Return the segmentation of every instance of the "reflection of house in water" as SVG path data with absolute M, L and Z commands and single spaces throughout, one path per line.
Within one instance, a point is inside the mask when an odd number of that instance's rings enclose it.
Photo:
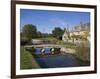
M 62 40 L 65 42 L 75 42 L 79 41 L 77 42 L 84 40 L 84 39 L 90 41 L 90 24 L 88 23 L 84 24 L 81 22 L 79 26 L 75 26 L 74 28 L 69 30 L 69 28 L 65 29 L 67 28 L 64 29 L 65 31 L 62 37 Z

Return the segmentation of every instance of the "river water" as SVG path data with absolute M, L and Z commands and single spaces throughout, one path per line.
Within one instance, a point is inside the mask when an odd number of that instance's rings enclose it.
M 41 68 L 52 68 L 65 67 L 75 67 L 80 66 L 77 60 L 74 56 L 70 54 L 64 54 L 66 55 L 59 54 L 61 55 L 56 55 L 52 56 L 44 57 L 35 58 L 38 63 L 39 64 Z M 39 55 L 40 53 L 41 55 L 41 51 L 40 50 L 42 49 L 38 48 L 37 48 L 35 52 L 35 54 Z M 50 48 L 45 48 L 45 53 L 50 53 Z

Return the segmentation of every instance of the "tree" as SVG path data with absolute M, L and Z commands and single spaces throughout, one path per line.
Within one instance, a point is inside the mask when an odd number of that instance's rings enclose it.
M 37 33 L 37 37 L 40 38 L 44 37 L 43 36 L 43 35 L 39 30 Z
M 64 30 L 63 30 L 59 27 L 55 27 L 53 31 L 52 30 L 52 35 L 58 39 L 62 39 L 61 38 L 64 32 Z
M 37 36 L 37 30 L 36 26 L 31 24 L 26 24 L 28 25 L 24 25 L 24 27 L 22 29 L 22 37 L 29 39 L 36 38 Z

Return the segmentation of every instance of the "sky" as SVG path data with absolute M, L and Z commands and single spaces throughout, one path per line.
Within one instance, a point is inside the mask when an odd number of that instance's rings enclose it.
M 20 28 L 21 26 L 21 30 L 23 26 L 27 24 L 32 24 L 36 26 L 38 31 L 42 32 L 43 33 L 51 33 L 52 31 L 55 27 L 59 27 L 63 29 L 69 27 L 69 28 L 73 28 L 75 26 L 79 25 L 81 21 L 82 22 L 85 23 L 90 22 L 90 13 L 88 12 L 77 12 L 73 11 L 75 12 L 69 11 L 57 11 L 45 10 L 41 10 L 27 9 L 21 9 L 20 12 L 20 24 L 21 22 L 20 26 L 21 24 Z

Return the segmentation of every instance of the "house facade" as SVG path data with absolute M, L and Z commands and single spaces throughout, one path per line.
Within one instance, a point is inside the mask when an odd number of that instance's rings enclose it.
M 80 22 L 80 25 L 75 27 L 74 28 L 73 30 L 69 30 L 69 28 L 65 29 L 67 28 L 64 29 L 64 34 L 62 36 L 62 40 L 65 42 L 75 42 L 85 40 L 83 39 L 90 41 L 90 37 L 89 26 L 90 28 L 89 24 L 81 24 Z M 88 26 L 87 27 L 87 25 L 88 25 Z
M 63 33 L 62 39 L 64 42 L 68 42 L 70 36 L 69 33 L 70 33 L 68 29 L 66 31 L 66 27 L 64 30 L 64 35 Z

